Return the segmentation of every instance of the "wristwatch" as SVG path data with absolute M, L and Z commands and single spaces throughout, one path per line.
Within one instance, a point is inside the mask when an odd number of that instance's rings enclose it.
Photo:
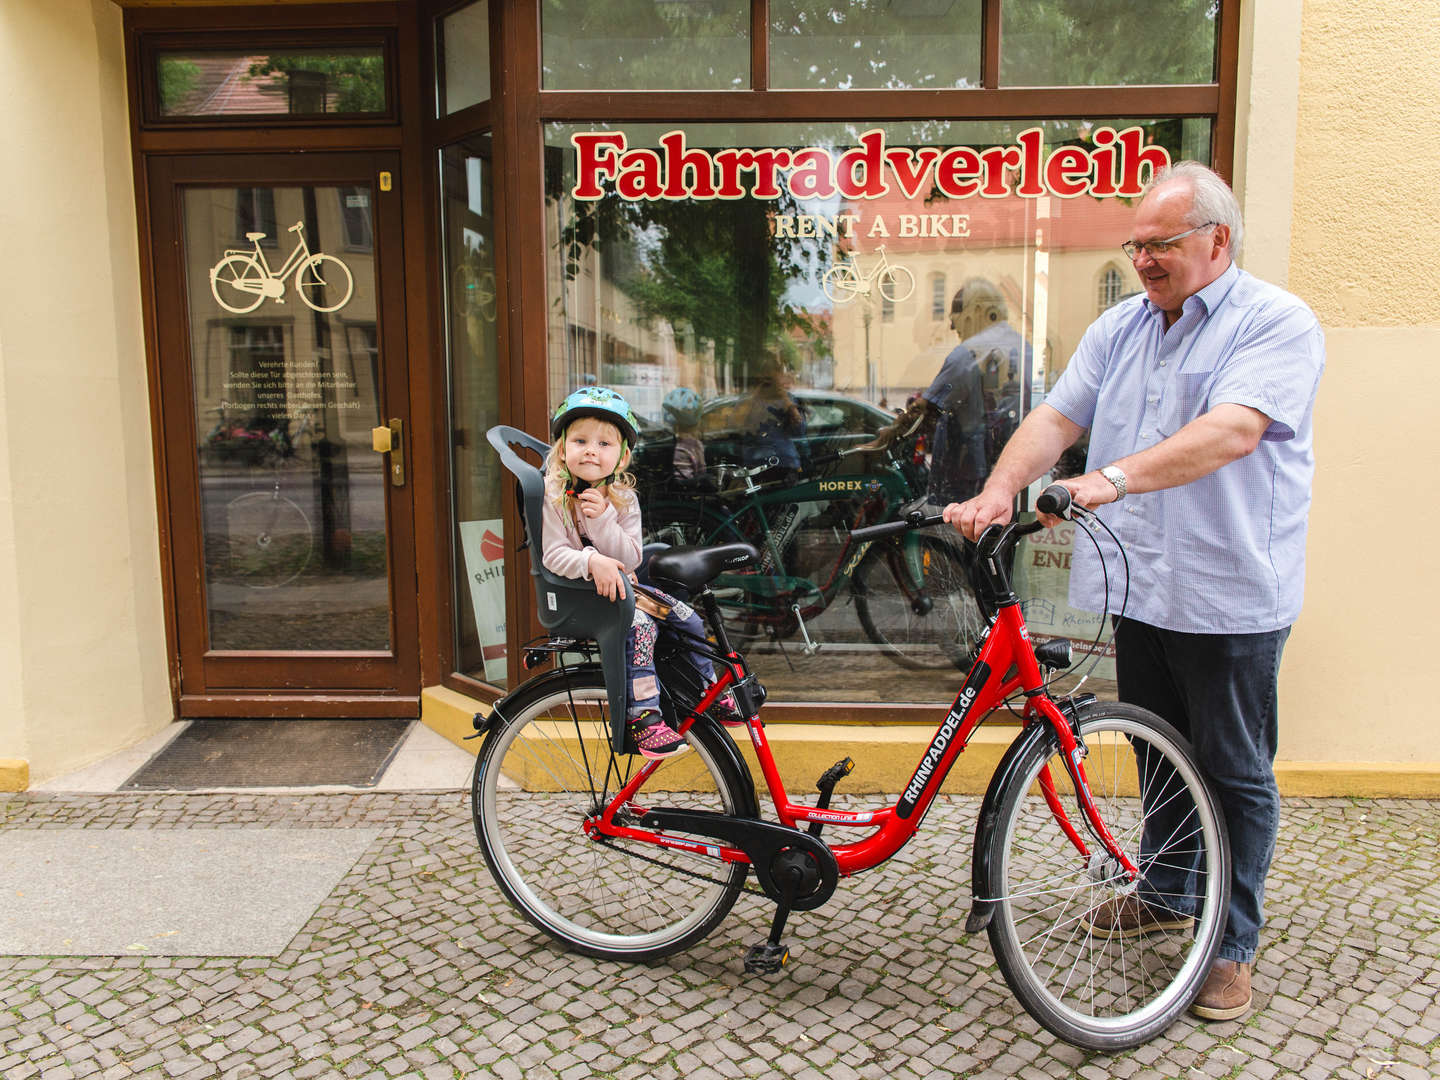
M 1127 493 L 1127 478 L 1124 472 L 1112 463 L 1099 469 L 1100 474 L 1112 484 L 1115 489 L 1117 502 L 1124 499 Z

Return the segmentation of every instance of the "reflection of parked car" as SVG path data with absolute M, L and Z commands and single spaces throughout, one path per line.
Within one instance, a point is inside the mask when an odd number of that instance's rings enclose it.
M 800 407 L 805 420 L 805 433 L 793 438 L 802 460 L 802 468 L 814 459 L 868 441 L 895 418 L 890 412 L 858 399 L 829 391 L 795 390 L 790 393 Z M 744 430 L 738 414 L 746 399 L 744 395 L 723 395 L 703 402 L 699 436 L 704 444 L 708 466 L 741 464 L 745 459 L 744 446 L 750 434 Z M 659 424 L 641 418 L 640 443 L 633 468 L 643 477 L 652 472 L 668 474 L 675 434 Z
M 868 442 L 894 418 L 894 414 L 862 400 L 828 390 L 790 390 L 805 419 L 805 434 L 792 437 L 801 460 L 801 475 L 813 475 L 838 466 L 835 457 L 840 451 Z M 711 479 L 738 465 L 756 464 L 745 452 L 755 444 L 756 434 L 743 428 L 743 411 L 747 395 L 713 396 L 701 405 L 700 439 L 706 449 L 706 463 Z M 673 494 L 686 488 L 707 488 L 706 481 L 699 484 L 675 481 L 671 461 L 675 446 L 674 433 L 641 419 L 641 440 L 632 465 L 642 498 L 663 491 Z M 924 491 L 924 465 L 921 461 L 909 477 L 919 493 Z M 864 457 L 851 459 L 842 468 L 846 472 L 869 467 Z

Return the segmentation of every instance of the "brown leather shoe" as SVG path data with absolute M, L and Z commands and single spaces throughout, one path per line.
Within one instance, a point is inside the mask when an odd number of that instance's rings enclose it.
M 1148 934 L 1190 929 L 1194 921 L 1192 917 L 1172 912 L 1162 907 L 1149 904 L 1132 894 L 1107 900 L 1082 918 L 1081 924 L 1091 936 L 1124 939 Z
M 1249 1010 L 1252 1002 L 1251 979 L 1251 964 L 1217 957 L 1199 994 L 1190 1007 L 1190 1013 L 1205 1020 L 1218 1021 L 1236 1019 Z

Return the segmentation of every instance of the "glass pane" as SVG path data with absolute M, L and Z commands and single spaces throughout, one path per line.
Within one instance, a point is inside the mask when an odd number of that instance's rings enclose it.
M 1000 81 L 1006 86 L 1063 86 L 1208 83 L 1214 80 L 1219 0 L 1178 0 L 1161 6 L 1142 0 L 1007 0 L 1002 9 Z
M 447 115 L 490 98 L 490 60 L 488 0 L 477 1 L 443 18 L 437 28 L 437 69 L 442 75 L 442 81 L 437 89 L 438 115 Z
M 373 114 L 387 112 L 386 81 L 383 48 L 379 44 L 353 48 L 262 50 L 170 50 L 157 53 L 156 74 L 161 117 L 202 117 L 268 115 Z
M 542 11 L 543 89 L 642 89 L 709 90 L 738 89 L 749 85 L 749 0 L 606 0 L 544 0 Z
M 1207 158 L 1209 120 L 1103 121 L 631 126 L 620 130 L 554 125 L 547 128 L 550 403 L 581 382 L 596 381 L 625 394 L 643 422 L 634 464 L 650 537 L 676 543 L 746 539 L 766 553 L 762 571 L 723 580 L 726 614 L 775 701 L 950 701 L 959 687 L 978 620 L 962 561 L 943 532 L 907 548 L 898 567 L 847 545 L 849 527 L 892 517 L 918 499 L 938 504 L 976 493 L 1020 419 L 1042 399 L 1091 320 L 1107 273 L 1119 272 L 1124 293 L 1138 286 L 1118 246 L 1129 236 L 1134 192 L 1166 155 Z M 1100 620 L 1065 606 L 1069 536 L 1047 536 L 1044 558 L 1021 552 L 1037 632 L 1089 640 Z M 883 433 L 888 446 L 882 453 L 847 453 Z M 806 639 L 822 645 L 818 656 L 804 656 Z
M 842 3 L 831 0 L 771 0 L 770 81 L 775 88 L 861 89 L 868 88 L 960 88 L 980 86 L 981 0 L 856 0 Z
M 441 157 L 445 255 L 452 460 L 453 517 L 458 531 L 453 539 L 456 625 L 456 670 L 498 686 L 506 686 L 506 634 L 504 560 L 507 550 L 501 507 L 503 468 L 486 440 L 486 431 L 500 420 L 494 209 L 492 199 L 492 139 L 486 134 L 445 149 Z
M 184 200 L 185 248 L 210 649 L 220 650 L 388 650 L 391 644 L 384 459 L 371 448 L 371 429 L 381 422 L 381 372 L 369 187 L 188 188 Z

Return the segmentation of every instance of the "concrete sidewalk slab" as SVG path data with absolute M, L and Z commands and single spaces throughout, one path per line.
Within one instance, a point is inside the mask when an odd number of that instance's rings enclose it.
M 120 830 L 55 829 L 5 832 L 0 850 L 0 954 L 34 956 L 277 956 L 380 833 L 372 829 L 181 830 L 140 828 Z

